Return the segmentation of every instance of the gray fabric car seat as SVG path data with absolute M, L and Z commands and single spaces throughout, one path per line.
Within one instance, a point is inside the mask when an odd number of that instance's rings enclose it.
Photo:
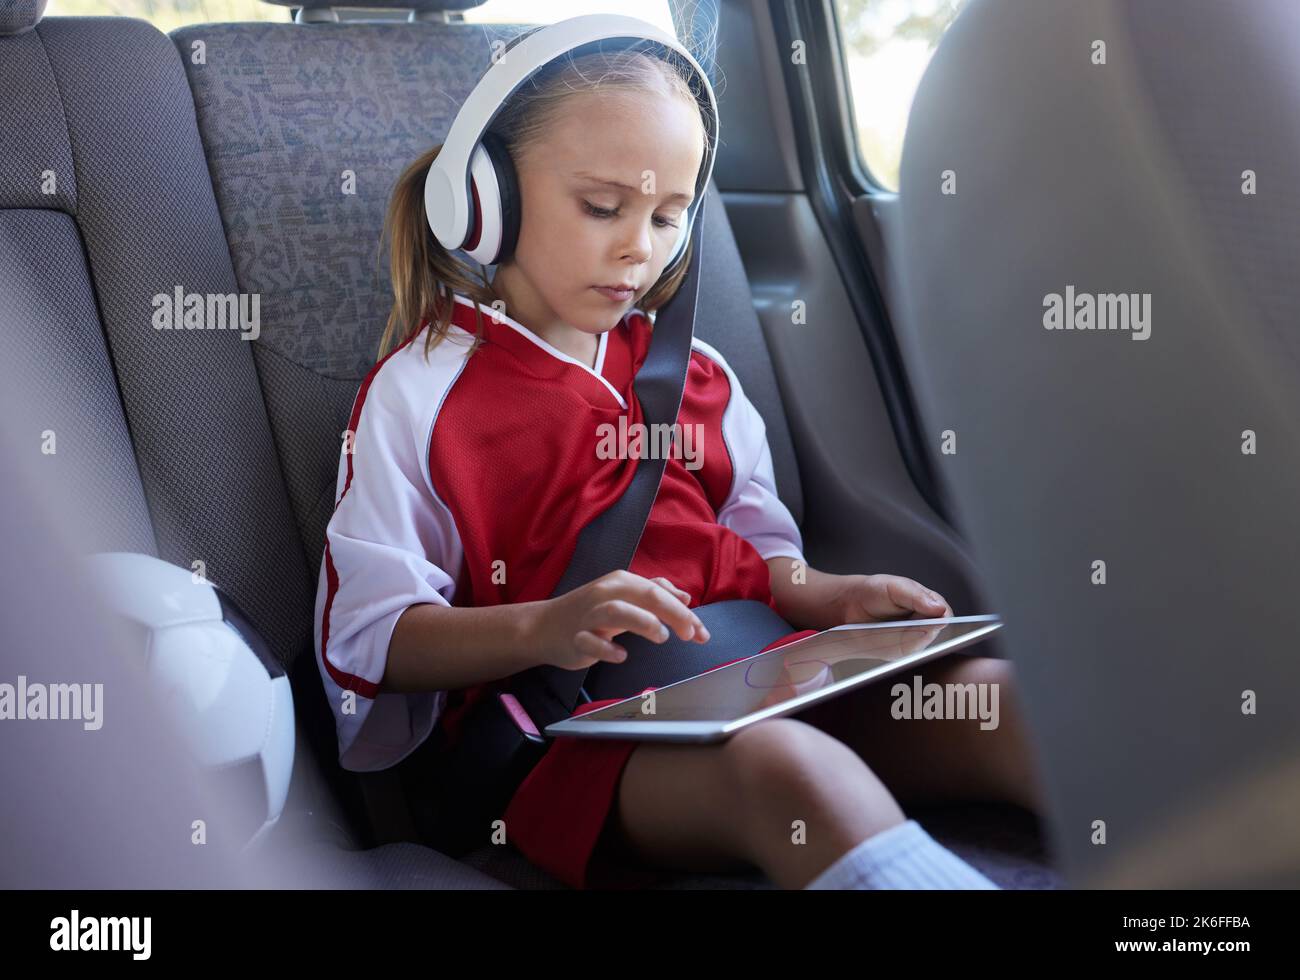
M 191 97 L 175 49 L 163 34 L 144 22 L 122 18 L 54 18 L 41 21 L 41 0 L 7 0 L 0 9 L 0 296 L 0 326 L 11 345 L 4 362 L 6 446 L 21 447 L 14 504 L 51 508 L 43 518 L 74 539 L 49 543 L 51 554 L 122 550 L 151 554 L 188 568 L 202 560 L 208 577 L 234 595 L 285 662 L 306 648 L 310 668 L 310 590 L 249 351 L 237 334 L 211 331 L 161 332 L 152 327 L 152 297 L 181 284 L 187 292 L 228 293 L 236 288 L 194 120 Z M 428 848 L 402 844 L 357 851 L 355 814 L 346 820 L 299 733 L 289 817 L 278 839 L 313 870 L 312 883 L 344 887 L 501 887 L 500 883 Z M 6 648 L 6 663 L 31 672 L 42 649 L 18 644 Z M 7 575 L 23 575 L 18 552 L 6 556 Z M 5 784 L 15 787 L 31 773 L 6 772 Z M 298 689 L 294 695 L 302 718 L 310 701 Z M 84 812 L 95 812 L 98 800 L 86 798 Z M 86 789 L 68 786 L 65 801 Z
M 113 499 L 116 505 L 106 510 L 104 521 L 89 529 L 95 537 L 86 543 L 91 550 L 155 551 L 155 540 L 98 315 L 95 297 L 75 216 L 81 203 L 71 144 L 54 75 L 39 37 L 33 29 L 44 3 L 7 4 L 0 9 L 0 191 L 0 328 L 10 345 L 6 359 L 24 367 L 11 373 L 18 392 L 11 404 L 20 415 L 6 417 L 20 444 L 37 446 L 51 438 L 43 472 L 54 483 L 83 487 L 87 499 Z
M 6 206 L 27 212 L 17 220 L 42 226 L 47 250 L 60 240 L 65 251 L 42 258 L 23 288 L 54 311 L 65 280 L 78 279 L 70 236 L 79 231 L 85 264 L 108 344 L 161 557 L 186 566 L 202 560 L 208 577 L 229 588 L 285 662 L 311 645 L 310 606 L 314 590 L 298 542 L 251 354 L 237 332 L 225 330 L 155 330 L 153 297 L 181 288 L 187 293 L 226 294 L 238 291 L 194 120 L 193 105 L 180 61 L 166 37 L 144 21 L 111 18 L 47 18 L 25 33 L 4 38 L 6 87 L 4 153 L 20 155 L 2 170 Z M 80 330 L 93 331 L 82 297 L 68 296 Z M 52 172 L 57 192 L 42 194 L 44 172 Z
M 5 305 L 48 330 L 14 329 L 32 349 L 36 403 L 58 397 L 70 420 L 62 433 L 77 443 L 53 458 L 115 481 L 123 500 L 119 529 L 108 524 L 93 546 L 147 551 L 177 565 L 198 568 L 236 599 L 286 666 L 311 647 L 311 608 L 315 583 L 308 577 L 248 344 L 232 330 L 155 330 L 155 298 L 181 293 L 221 297 L 237 290 L 180 60 L 166 37 L 143 21 L 113 18 L 46 18 L 29 30 L 0 39 L 7 55 L 0 62 L 13 95 L 2 104 L 8 134 L 1 151 L 16 157 L 3 171 L 8 237 L 17 238 L 20 226 L 40 232 L 7 252 L 5 262 L 23 264 L 15 278 L 24 306 Z M 318 686 L 294 684 L 303 718 L 327 709 Z M 93 378 L 73 400 L 63 399 L 65 362 Z M 128 431 L 141 490 L 132 490 L 124 435 Z M 141 491 L 152 530 L 144 533 Z
M 1146 887 L 1295 886 L 1300 867 L 1294 823 L 1300 716 L 1286 705 L 1300 678 L 1290 647 L 1300 625 L 1295 542 L 1300 535 L 1299 333 L 1296 328 L 1300 149 L 1296 48 L 1300 9 L 1292 0 L 1092 0 L 1086 3 L 983 0 L 960 14 L 933 58 L 914 101 L 901 164 L 901 290 L 908 308 L 903 337 L 922 414 L 957 433 L 958 453 L 936 459 L 1007 625 L 1005 641 L 1019 667 L 1052 801 L 1071 820 L 1056 843 L 1069 871 L 1092 882 Z M 1071 329 L 1046 328 L 1074 289 Z M 1101 295 L 1128 295 L 1128 312 L 1107 298 L 1107 330 L 1097 329 Z M 1107 821 L 1107 847 L 1091 843 L 1091 820 Z M 1242 711 L 1247 690 L 1259 697 L 1257 714 Z M 1145 323 L 1135 319 L 1133 295 L 1145 310 Z

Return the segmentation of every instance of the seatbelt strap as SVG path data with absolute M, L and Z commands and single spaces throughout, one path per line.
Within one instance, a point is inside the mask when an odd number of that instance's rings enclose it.
M 657 312 L 648 353 L 633 382 L 646 426 L 675 424 L 682 400 L 690 358 L 700 283 L 701 245 L 707 199 L 706 186 L 693 222 L 691 253 L 686 274 L 672 298 Z M 551 597 L 558 597 L 613 571 L 628 568 L 637 549 L 665 470 L 667 459 L 647 456 L 640 459 L 632 480 L 621 498 L 581 529 L 572 558 Z M 506 689 L 517 698 L 540 729 L 573 714 L 588 670 L 568 670 L 543 664 L 512 676 Z

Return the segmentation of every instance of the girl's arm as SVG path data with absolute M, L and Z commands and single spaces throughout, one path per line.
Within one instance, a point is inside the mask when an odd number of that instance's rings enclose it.
M 652 642 L 664 642 L 672 631 L 683 640 L 705 643 L 711 638 L 701 619 L 687 607 L 691 597 L 663 576 L 650 579 L 619 569 L 552 599 L 484 607 L 455 607 L 429 603 L 412 605 L 401 614 L 391 634 L 382 686 L 383 690 L 413 692 L 457 689 L 505 677 L 542 664 L 565 669 L 583 669 L 602 661 L 621 663 L 628 654 L 613 638 L 624 632 L 639 634 Z
M 790 557 L 777 556 L 766 560 L 770 573 L 771 590 L 779 613 L 792 625 L 802 629 L 824 629 L 849 623 L 871 622 L 904 618 L 935 618 L 951 616 L 952 612 L 943 597 L 910 578 L 885 574 L 867 575 L 839 575 L 821 572 L 807 565 L 797 566 Z
M 841 585 L 842 576 L 825 573 L 785 556 L 778 556 L 766 560 L 770 573 L 771 590 L 779 613 L 789 623 L 799 629 L 823 629 L 842 624 L 843 620 L 837 620 L 834 608 L 834 597 Z
M 502 678 L 538 665 L 541 661 L 531 640 L 533 617 L 540 602 L 525 602 L 486 607 L 462 607 L 418 604 L 408 607 L 398 620 L 392 632 L 381 689 L 386 692 L 414 692 L 458 689 Z

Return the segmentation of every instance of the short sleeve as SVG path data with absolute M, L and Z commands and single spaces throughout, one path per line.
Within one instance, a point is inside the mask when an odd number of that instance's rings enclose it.
M 335 509 L 326 529 L 326 543 L 318 587 L 315 623 L 316 660 L 336 721 L 341 765 L 353 771 L 370 771 L 394 766 L 429 736 L 446 702 L 446 692 L 382 693 L 378 690 L 386 667 L 388 645 L 398 619 L 409 606 L 424 603 L 450 606 L 463 553 L 450 513 L 427 484 L 416 433 L 425 429 L 424 421 L 410 412 L 395 382 L 377 370 L 370 385 L 364 383 L 353 406 L 353 450 L 341 449 Z
M 695 345 L 723 368 L 730 385 L 730 395 L 722 418 L 722 431 L 733 466 L 733 482 L 728 495 L 717 515 L 718 523 L 729 528 L 748 541 L 764 560 L 780 556 L 803 560 L 801 533 L 792 515 L 777 493 L 773 463 L 763 418 L 747 397 L 738 378 L 718 351 L 697 339 Z

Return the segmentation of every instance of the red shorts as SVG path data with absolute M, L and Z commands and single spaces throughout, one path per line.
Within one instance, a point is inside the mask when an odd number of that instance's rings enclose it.
M 517 789 L 505 813 L 508 840 L 533 863 L 572 888 L 644 886 L 663 875 L 620 865 L 610 860 L 605 850 L 598 848 L 625 764 L 639 741 L 619 739 L 593 739 L 559 736 Z M 801 630 L 789 634 L 762 648 L 766 650 L 814 634 L 817 630 Z M 616 702 L 620 699 L 604 699 L 583 704 L 574 711 L 575 716 Z

